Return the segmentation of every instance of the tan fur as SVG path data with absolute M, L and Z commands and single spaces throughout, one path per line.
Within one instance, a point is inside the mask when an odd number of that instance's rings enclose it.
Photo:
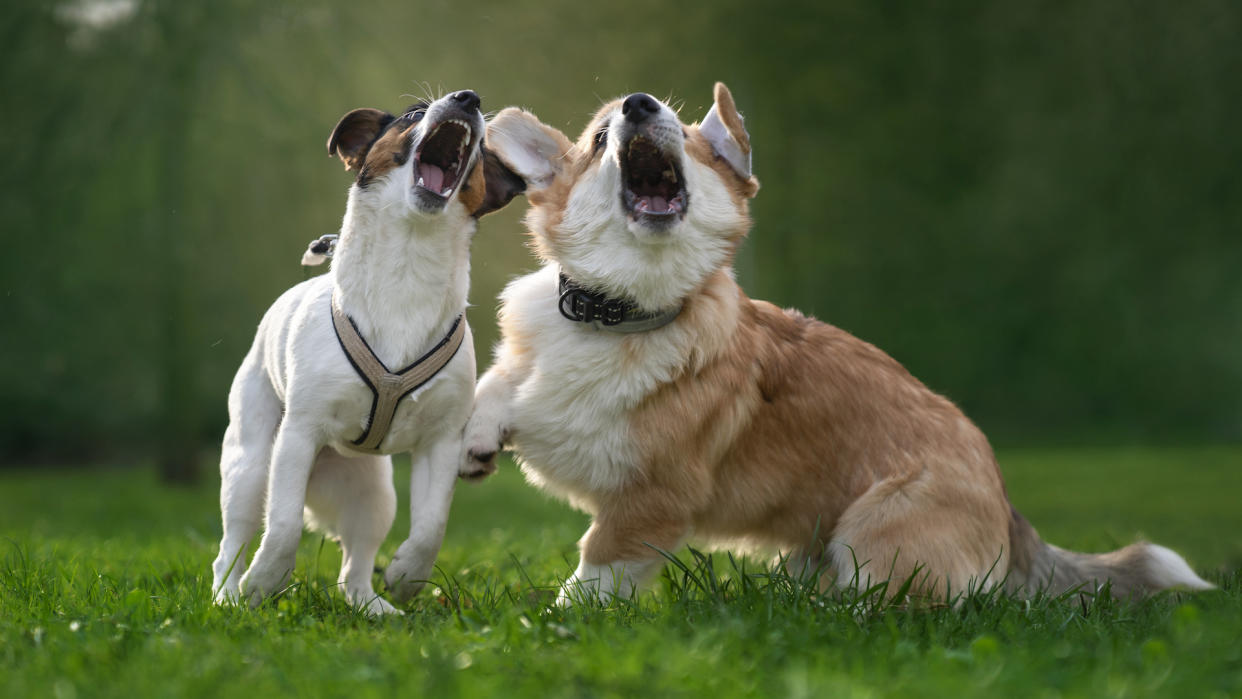
M 531 207 L 525 219 L 529 230 L 547 231 L 548 238 L 536 235 L 532 241 L 536 254 L 546 259 L 551 253 L 550 247 L 555 244 L 557 227 L 560 223 L 574 181 L 595 159 L 591 146 L 591 134 L 595 132 L 589 126 L 577 144 L 571 143 L 559 130 L 547 128 L 546 132 L 558 143 L 562 153 L 556 178 L 549 188 L 527 192 Z M 598 130 L 598 115 L 592 122 Z M 601 108 L 600 115 L 607 113 Z M 619 100 L 612 103 L 614 107 Z
M 651 545 L 672 549 L 689 534 L 745 549 L 774 548 L 830 566 L 824 556 L 829 540 L 848 545 L 873 578 L 906 577 L 920 564 L 928 568 L 923 593 L 942 592 L 946 579 L 954 591 L 977 582 L 995 565 L 998 579 L 1007 568 L 1009 508 L 997 465 L 985 437 L 951 402 L 929 390 L 882 351 L 828 324 L 748 298 L 723 268 L 689 299 L 677 323 L 695 349 L 682 374 L 650 395 L 630 416 L 633 436 L 642 453 L 642 475 L 624 489 L 584 502 L 596 519 L 581 543 L 584 561 L 595 564 L 652 557 Z M 574 146 L 568 145 L 555 183 L 530 195 L 528 220 L 538 250 L 550 257 L 557 246 L 557 228 L 576 178 L 597 156 L 590 144 L 602 118 L 617 108 L 617 101 L 603 106 Z M 742 178 L 715 153 L 694 124 L 686 126 L 686 155 L 711 168 L 728 187 L 735 205 L 744 212 L 760 186 L 754 177 Z M 746 135 L 726 90 L 721 116 L 735 137 Z M 526 343 L 502 317 L 502 331 L 511 350 L 521 354 Z M 622 339 L 634 347 L 624 356 L 642 362 L 642 335 Z M 747 233 L 744 227 L 727 235 L 735 247 Z M 831 571 L 848 579 L 854 569 Z
M 720 176 L 722 181 L 726 183 L 735 202 L 739 208 L 745 208 L 747 200 L 756 196 L 759 189 L 759 182 L 754 176 L 744 179 L 740 178 L 724 160 L 715 156 L 711 146 L 701 134 L 696 126 L 687 127 L 688 138 L 686 144 L 686 152 L 692 158 L 713 168 Z
M 817 558 L 831 539 L 850 545 L 877 578 L 887 578 L 890 566 L 904 579 L 921 562 L 933 573 L 926 592 L 937 592 L 936 582 L 945 578 L 959 591 L 994 565 L 1006 571 L 1009 509 L 996 463 L 984 437 L 949 401 L 931 392 L 882 351 L 830 325 L 747 298 L 727 274 L 717 274 L 689 304 L 680 321 L 697 340 L 704 361 L 649 397 L 631 416 L 634 437 L 644 453 L 643 478 L 630 488 L 602 499 L 592 531 L 583 542 L 583 555 L 592 563 L 642 557 L 642 541 L 672 546 L 688 533 L 747 547 L 775 548 Z M 736 306 L 736 326 L 723 336 L 716 325 L 730 306 Z
M 732 136 L 737 141 L 743 152 L 748 154 L 752 151 L 749 136 L 744 127 L 743 123 L 732 96 L 726 85 L 718 81 L 714 86 L 713 95 L 714 101 L 718 108 L 722 121 Z
M 410 132 L 416 128 L 416 124 L 411 124 L 406 130 L 399 130 L 395 128 L 390 129 L 379 138 L 367 153 L 359 175 L 359 181 L 365 183 L 383 176 L 406 162 L 410 156 L 411 139 Z
M 476 211 L 483 203 L 486 196 L 486 184 L 482 162 L 476 161 L 471 171 L 465 178 L 458 195 L 459 199 L 468 211 Z

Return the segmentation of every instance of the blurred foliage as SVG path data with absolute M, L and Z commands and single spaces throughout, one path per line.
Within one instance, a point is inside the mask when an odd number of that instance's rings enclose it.
M 836 0 L 759 4 L 730 0 L 684 6 L 641 0 L 606 6 L 567 0 L 392 3 L 106 0 L 55 3 L 9 0 L 0 27 L 0 83 L 5 95 L 0 201 L 7 251 L 0 257 L 7 322 L 0 373 L 0 458 L 60 457 L 104 450 L 157 450 L 167 461 L 188 458 L 222 434 L 229 381 L 267 304 L 306 274 L 296 263 L 307 240 L 338 228 L 350 177 L 324 151 L 325 138 L 340 114 L 360 105 L 397 109 L 422 94 L 472 87 L 490 110 L 518 103 L 574 136 L 601 100 L 639 90 L 678 100 L 686 122 L 702 118 L 716 78 L 731 85 L 751 131 L 762 190 L 754 205 L 755 227 L 738 260 L 739 279 L 752 295 L 799 307 L 883 347 L 931 386 L 958 401 L 999 442 L 1238 440 L 1242 435 L 1242 52 L 1242 6 L 1227 0 L 915 3 Z M 486 368 L 497 292 L 507 280 L 535 264 L 523 246 L 522 201 L 483 222 L 475 243 L 471 320 Z

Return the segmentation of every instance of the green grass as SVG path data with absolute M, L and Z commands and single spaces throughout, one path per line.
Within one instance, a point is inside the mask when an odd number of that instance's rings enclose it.
M 332 587 L 339 561 L 336 545 L 305 535 L 293 586 L 282 598 L 255 611 L 212 606 L 209 571 L 219 527 L 214 480 L 195 490 L 164 488 L 147 468 L 0 471 L 0 697 L 163 696 L 686 696 L 1239 696 L 1242 688 L 1242 448 L 1015 450 L 1000 454 L 1012 498 L 1047 539 L 1068 547 L 1094 551 L 1127 543 L 1140 534 L 1180 550 L 1222 590 L 1196 595 L 1169 593 L 1143 603 L 974 597 L 953 608 L 887 607 L 822 597 L 755 560 L 734 561 L 722 553 L 705 560 L 684 549 L 652 589 L 606 607 L 549 609 L 556 583 L 572 570 L 586 518 L 528 488 L 510 465 L 483 485 L 459 487 L 434 589 L 424 591 L 401 618 L 371 620 L 349 609 Z M 380 554 L 382 564 L 402 537 L 403 517 Z

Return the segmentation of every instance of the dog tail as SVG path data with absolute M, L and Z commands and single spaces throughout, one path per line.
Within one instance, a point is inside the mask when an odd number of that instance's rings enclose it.
M 1038 590 L 1057 595 L 1080 586 L 1085 592 L 1095 592 L 1107 581 L 1115 598 L 1146 597 L 1164 589 L 1208 590 L 1215 587 L 1198 576 L 1181 556 L 1165 547 L 1145 542 L 1138 542 L 1112 552 L 1097 554 L 1090 554 L 1068 551 L 1044 542 L 1030 523 L 1011 506 L 1010 537 L 1010 568 L 1007 586 L 1011 591 L 1030 596 Z

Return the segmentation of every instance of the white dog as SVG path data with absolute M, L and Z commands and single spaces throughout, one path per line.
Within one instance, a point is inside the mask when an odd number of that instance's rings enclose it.
M 230 424 L 224 436 L 221 464 L 223 536 L 213 567 L 213 589 L 218 603 L 243 597 L 253 605 L 284 587 L 293 568 L 304 520 L 339 539 L 344 554 L 339 580 L 348 601 L 374 614 L 397 611 L 374 592 L 371 580 L 376 554 L 393 521 L 396 505 L 390 453 L 412 452 L 411 530 L 386 572 L 386 583 L 398 600 L 408 599 L 426 582 L 441 544 L 462 452 L 462 429 L 471 411 L 476 368 L 471 335 L 464 316 L 469 282 L 469 249 L 477 218 L 503 205 L 515 192 L 492 196 L 485 182 L 484 122 L 476 93 L 460 90 L 429 104 L 419 103 L 398 117 L 373 109 L 357 109 L 343 116 L 328 141 L 328 150 L 358 174 L 350 192 L 331 271 L 285 291 L 263 317 L 253 345 L 237 373 L 229 395 Z M 264 535 L 245 575 L 245 551 L 266 513 Z M 483 477 L 491 470 L 473 467 L 464 477 Z

